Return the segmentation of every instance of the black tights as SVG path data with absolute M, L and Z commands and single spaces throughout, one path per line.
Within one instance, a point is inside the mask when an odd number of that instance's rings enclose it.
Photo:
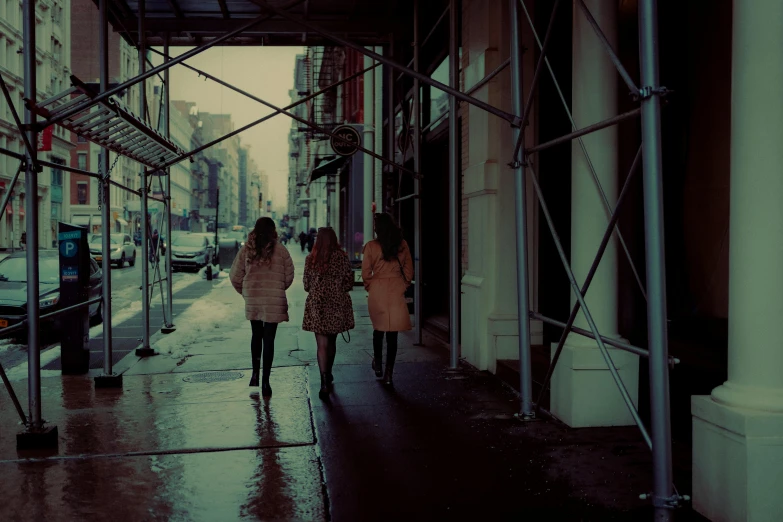
M 336 355 L 336 334 L 331 335 L 319 334 L 315 334 L 317 345 L 317 357 L 319 368 L 321 373 L 331 373 Z
M 252 336 L 251 343 L 252 365 L 254 371 L 259 371 L 261 364 L 261 358 L 263 353 L 263 378 L 267 381 L 271 371 L 274 355 L 274 343 L 278 324 L 256 320 L 251 320 Z
M 397 351 L 398 332 L 391 332 L 373 331 L 373 340 L 374 356 L 376 361 L 382 361 L 383 338 L 385 333 L 387 344 L 387 360 L 386 365 L 389 370 L 393 369 L 396 357 Z

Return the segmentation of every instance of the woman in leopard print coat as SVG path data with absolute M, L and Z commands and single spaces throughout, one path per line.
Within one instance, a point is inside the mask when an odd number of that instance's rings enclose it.
M 312 253 L 307 257 L 303 279 L 304 288 L 308 295 L 306 302 L 302 329 L 315 333 L 318 349 L 317 356 L 321 377 L 321 388 L 319 395 L 323 400 L 327 397 L 333 380 L 332 369 L 336 354 L 336 339 L 338 334 L 353 329 L 355 325 L 352 303 L 349 293 L 353 287 L 353 272 L 347 254 L 341 249 L 333 228 L 327 227 L 319 230 Z

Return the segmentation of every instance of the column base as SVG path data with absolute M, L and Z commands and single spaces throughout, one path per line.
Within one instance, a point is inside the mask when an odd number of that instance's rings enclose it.
M 122 388 L 123 384 L 123 378 L 122 374 L 102 374 L 94 377 L 94 383 L 96 389 L 105 388 Z
M 17 433 L 17 450 L 23 451 L 30 450 L 57 449 L 59 441 L 57 426 L 50 425 L 37 429 L 30 428 L 24 431 Z
M 693 396 L 691 401 L 693 421 L 693 506 L 696 511 L 715 522 L 764 521 L 779 520 L 783 514 L 783 497 L 780 493 L 783 464 L 783 413 L 775 413 L 731 407 L 718 403 L 710 396 Z
M 551 381 L 550 405 L 551 413 L 570 427 L 626 426 L 636 424 L 596 344 L 591 340 L 573 342 L 571 337 L 565 344 Z M 638 405 L 638 388 L 639 360 L 638 356 L 615 348 L 607 347 L 611 357 L 630 396 L 634 405 Z M 558 343 L 552 343 L 551 354 L 553 356 Z

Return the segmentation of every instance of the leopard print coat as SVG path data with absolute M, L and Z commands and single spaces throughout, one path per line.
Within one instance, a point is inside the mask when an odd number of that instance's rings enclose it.
M 329 263 L 323 273 L 309 267 L 310 263 L 306 262 L 303 280 L 305 291 L 309 293 L 306 301 L 302 329 L 319 334 L 334 335 L 353 329 L 355 324 L 352 302 L 349 292 L 353 289 L 354 276 L 347 255 L 342 251 L 334 251 L 331 257 Z

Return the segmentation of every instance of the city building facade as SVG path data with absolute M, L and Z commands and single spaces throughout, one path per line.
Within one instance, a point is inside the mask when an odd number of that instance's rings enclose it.
M 26 232 L 25 215 L 25 202 L 28 197 L 36 197 L 38 201 L 39 245 L 43 248 L 52 248 L 56 241 L 57 222 L 67 218 L 70 193 L 66 174 L 61 169 L 45 168 L 38 178 L 37 194 L 31 196 L 26 193 L 23 172 L 13 188 L 10 183 L 19 166 L 19 161 L 4 155 L 0 159 L 0 199 L 10 192 L 12 196 L 0 222 L 0 249 L 6 250 L 20 248 L 21 235 Z M 70 87 L 71 61 L 71 0 L 39 2 L 36 7 L 36 51 L 38 59 L 36 74 L 38 102 Z M 0 2 L 0 70 L 6 82 L 18 114 L 23 118 L 24 110 L 22 36 L 22 15 L 21 4 L 17 2 Z M 72 148 L 70 132 L 60 127 L 46 129 L 39 140 L 39 157 L 55 163 L 68 165 Z M 0 103 L 0 147 L 18 153 L 24 153 L 22 138 L 18 132 L 10 109 L 4 98 Z

